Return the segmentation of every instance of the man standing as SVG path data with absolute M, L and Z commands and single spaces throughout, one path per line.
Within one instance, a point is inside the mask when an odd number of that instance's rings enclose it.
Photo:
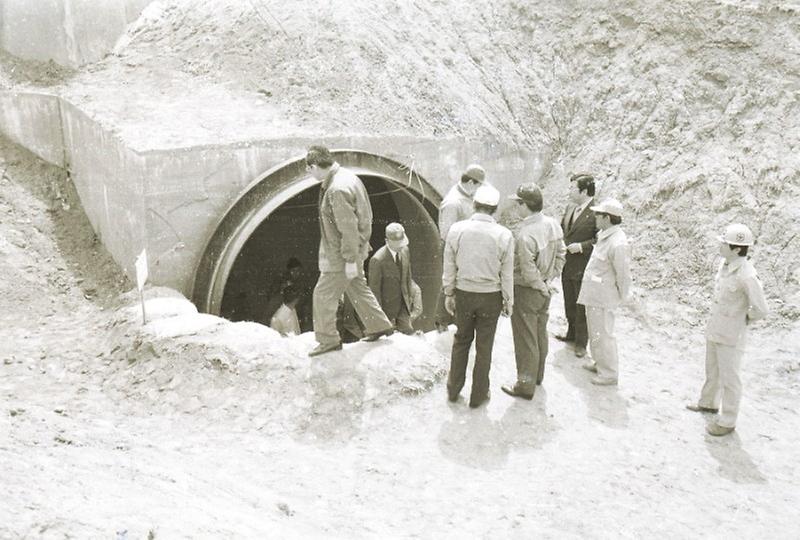
M 615 199 L 607 199 L 598 205 L 590 208 L 594 212 L 596 225 L 599 230 L 596 243 L 584 272 L 578 303 L 585 305 L 592 359 L 582 367 L 597 374 L 590 381 L 597 385 L 616 385 L 618 381 L 618 353 L 614 332 L 615 308 L 630 299 L 631 284 L 630 263 L 630 251 L 626 236 L 621 227 L 623 209 L 621 203 Z
M 543 198 L 541 191 L 535 183 L 519 185 L 515 195 L 508 197 L 517 203 L 516 211 L 522 222 L 516 235 L 514 265 L 514 309 L 511 320 L 518 381 L 512 386 L 501 386 L 502 390 L 510 395 L 530 400 L 534 394 L 536 386 L 542 383 L 548 349 L 547 321 L 551 294 L 548 283 L 562 271 L 565 259 L 565 248 L 562 229 L 555 219 L 542 214 Z
M 570 201 L 563 216 L 562 223 L 567 251 L 565 263 L 562 274 L 562 285 L 565 314 L 568 322 L 568 328 L 566 334 L 555 336 L 561 341 L 574 343 L 576 357 L 585 357 L 588 339 L 586 314 L 583 306 L 577 303 L 585 268 L 590 258 L 597 231 L 590 207 L 594 200 L 595 188 L 594 177 L 585 173 L 578 173 L 571 176 L 569 197 Z
M 471 163 L 463 173 L 459 182 L 451 188 L 442 201 L 439 208 L 439 231 L 443 246 L 451 227 L 454 223 L 468 219 L 473 213 L 473 197 L 477 188 L 485 182 L 485 170 L 479 165 Z M 445 308 L 444 303 L 445 297 L 441 290 L 437 302 L 435 326 L 439 332 L 445 332 L 450 324 L 455 321 Z
M 363 270 L 363 263 L 368 255 L 372 223 L 372 210 L 367 191 L 361 181 L 354 173 L 335 162 L 329 150 L 323 146 L 311 146 L 305 158 L 307 171 L 317 180 L 321 182 L 319 197 L 319 216 L 320 230 L 319 265 L 320 275 L 313 292 L 313 325 L 318 344 L 308 355 L 314 356 L 342 348 L 341 339 L 336 327 L 336 312 L 339 299 L 343 293 L 348 296 L 365 327 L 367 341 L 373 341 L 384 335 L 392 334 L 393 329 L 367 284 Z
M 400 223 L 389 223 L 385 230 L 385 245 L 378 249 L 369 261 L 368 283 L 384 312 L 396 330 L 409 335 L 414 333 L 411 323 L 412 299 L 412 284 L 408 240 L 403 227 Z
M 499 192 L 491 186 L 483 185 L 476 190 L 473 203 L 475 212 L 470 219 L 455 223 L 449 230 L 444 249 L 443 288 L 445 296 L 445 307 L 450 314 L 455 316 L 457 327 L 451 353 L 451 363 L 447 386 L 450 402 L 456 402 L 465 382 L 469 351 L 473 340 L 477 341 L 469 407 L 474 408 L 478 407 L 489 398 L 489 373 L 491 365 L 493 344 L 498 318 L 501 313 L 511 317 L 513 310 L 514 241 L 510 231 L 497 223 L 492 216 L 496 210 L 499 202 Z
M 714 301 L 706 330 L 706 378 L 698 404 L 687 404 L 687 409 L 697 412 L 717 413 L 721 409 L 721 413 L 715 421 L 707 427 L 707 433 L 716 436 L 727 435 L 735 429 L 741 397 L 741 386 L 740 370 L 749 324 L 766 316 L 768 310 L 762 286 L 754 268 L 747 258 L 749 248 L 754 242 L 754 237 L 748 227 L 742 224 L 732 224 L 727 227 L 724 235 L 719 237 L 722 260 L 715 279 Z

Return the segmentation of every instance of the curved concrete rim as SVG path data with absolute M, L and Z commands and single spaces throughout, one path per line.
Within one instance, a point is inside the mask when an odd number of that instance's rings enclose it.
M 217 224 L 204 249 L 194 275 L 193 300 L 199 311 L 219 315 L 227 281 L 235 261 L 250 236 L 274 211 L 297 195 L 319 183 L 305 171 L 305 155 L 288 160 L 268 170 L 249 184 L 229 207 Z M 437 209 L 442 197 L 427 181 L 412 169 L 392 159 L 376 154 L 350 149 L 331 150 L 338 163 L 358 174 L 378 177 L 403 187 Z

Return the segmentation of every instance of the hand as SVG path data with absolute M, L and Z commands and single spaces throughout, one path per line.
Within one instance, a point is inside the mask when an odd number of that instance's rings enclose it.
M 506 317 L 511 317 L 513 312 L 513 309 L 505 302 L 504 301 L 502 309 L 501 314 Z
M 582 251 L 580 243 L 570 243 L 566 248 L 568 252 L 573 254 L 575 253 L 579 253 Z
M 445 296 L 445 309 L 451 316 L 455 316 L 456 305 L 456 301 L 454 296 Z
M 349 262 L 345 264 L 345 275 L 348 280 L 353 280 L 358 274 L 358 270 L 357 263 L 353 262 Z

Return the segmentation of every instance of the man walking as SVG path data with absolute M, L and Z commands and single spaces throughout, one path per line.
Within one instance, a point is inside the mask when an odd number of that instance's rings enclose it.
M 364 325 L 367 336 L 365 340 L 372 341 L 393 332 L 393 327 L 378 304 L 364 277 L 363 264 L 369 252 L 369 242 L 372 225 L 372 211 L 367 192 L 362 182 L 354 173 L 335 162 L 329 150 L 323 146 L 311 146 L 305 158 L 307 171 L 317 180 L 321 182 L 319 197 L 319 216 L 320 230 L 319 265 L 320 275 L 313 292 L 313 325 L 318 344 L 308 355 L 314 356 L 342 348 L 341 339 L 336 327 L 336 312 L 339 300 L 343 292 L 349 298 Z
M 385 230 L 385 245 L 378 249 L 369 262 L 368 282 L 370 287 L 384 312 L 396 330 L 409 335 L 414 333 L 411 323 L 411 317 L 413 294 L 410 264 L 410 256 L 408 247 L 408 240 L 403 227 L 400 223 L 389 223 Z
M 455 316 L 457 327 L 452 348 L 450 370 L 447 385 L 449 400 L 455 403 L 464 385 L 469 351 L 474 338 L 476 344 L 476 352 L 469 405 L 472 409 L 478 407 L 489 398 L 489 373 L 491 365 L 493 344 L 498 318 L 501 313 L 511 317 L 513 310 L 514 241 L 510 231 L 497 223 L 492 216 L 499 205 L 499 192 L 491 186 L 483 185 L 476 190 L 474 197 L 474 213 L 470 219 L 455 223 L 449 230 L 444 249 L 443 288 L 445 296 L 445 307 L 450 314 Z
M 754 242 L 754 237 L 748 227 L 742 224 L 732 224 L 727 227 L 723 236 L 719 237 L 720 245 L 719 250 L 722 260 L 715 279 L 714 300 L 706 330 L 706 379 L 697 404 L 689 404 L 686 408 L 692 411 L 714 413 L 721 412 L 715 422 L 707 426 L 707 432 L 715 437 L 725 435 L 734 431 L 737 420 L 742 388 L 740 372 L 749 324 L 766 316 L 768 310 L 762 286 L 755 269 L 747 258 L 749 248 Z
M 565 247 L 561 228 L 555 219 L 542 214 L 543 198 L 541 191 L 535 183 L 519 185 L 515 195 L 508 197 L 517 203 L 516 210 L 522 221 L 515 239 L 514 276 L 514 309 L 511 320 L 518 381 L 512 386 L 501 386 L 502 390 L 507 394 L 529 400 L 533 398 L 536 386 L 542 383 L 548 349 L 547 325 L 551 295 L 548 283 L 562 271 L 565 259 Z
M 590 381 L 597 385 L 616 385 L 618 381 L 618 356 L 617 345 L 614 333 L 615 307 L 629 300 L 631 287 L 630 260 L 630 251 L 626 236 L 621 227 L 623 209 L 621 203 L 615 199 L 607 199 L 598 205 L 590 208 L 594 212 L 596 225 L 599 230 L 596 243 L 584 273 L 578 303 L 585 305 L 592 359 L 582 367 L 597 374 Z
M 480 165 L 472 164 L 467 167 L 458 183 L 452 186 L 442 201 L 439 208 L 439 231 L 443 246 L 451 227 L 455 223 L 470 218 L 474 212 L 473 205 L 473 197 L 478 187 L 485 182 L 485 171 Z M 444 304 L 445 296 L 440 290 L 435 316 L 435 326 L 439 332 L 445 332 L 453 321 L 452 317 L 445 308 Z
M 577 302 L 580 292 L 585 268 L 591 255 L 597 232 L 594 217 L 590 208 L 594 201 L 595 189 L 595 180 L 590 174 L 578 173 L 571 176 L 569 197 L 570 201 L 562 219 L 562 229 L 564 233 L 567 252 L 566 259 L 562 274 L 562 284 L 565 315 L 568 322 L 567 334 L 555 335 L 558 340 L 566 342 L 574 342 L 576 357 L 585 357 L 588 338 L 585 308 Z

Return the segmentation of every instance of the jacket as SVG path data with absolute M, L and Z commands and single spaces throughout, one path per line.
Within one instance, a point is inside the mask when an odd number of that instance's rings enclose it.
M 373 215 L 367 191 L 360 179 L 351 171 L 334 162 L 329 177 L 322 181 L 319 196 L 319 221 L 320 225 L 319 268 L 320 272 L 343 272 L 346 263 L 351 262 L 362 264 L 369 254 Z
M 474 212 L 473 199 L 461 188 L 460 183 L 456 183 L 447 193 L 440 204 L 439 211 L 439 229 L 441 241 L 445 241 L 450 228 L 454 223 L 468 219 Z
M 384 244 L 370 259 L 368 269 L 368 283 L 385 314 L 390 319 L 395 319 L 403 306 L 411 313 L 412 307 L 412 291 L 410 261 L 410 254 L 407 246 L 402 248 L 397 254 L 400 265 L 396 264 L 388 247 Z
M 585 305 L 612 309 L 629 299 L 631 287 L 630 260 L 630 250 L 625 233 L 617 224 L 607 229 L 599 232 L 589 261 L 584 272 L 579 297 L 577 303 Z
M 743 349 L 746 341 L 747 325 L 751 322 L 765 317 L 768 311 L 761 283 L 752 264 L 746 258 L 740 257 L 727 264 L 723 260 L 718 270 L 715 281 L 714 299 L 706 331 L 706 340 Z
M 591 255 L 597 232 L 594 213 L 590 208 L 594 203 L 593 198 L 576 218 L 570 226 L 569 221 L 577 205 L 572 203 L 567 205 L 561 224 L 564 235 L 565 246 L 574 243 L 581 243 L 582 252 L 572 254 L 567 251 L 563 272 L 563 277 L 580 280 Z
M 565 247 L 562 230 L 555 219 L 537 212 L 523 220 L 515 236 L 514 279 L 515 286 L 523 286 L 536 289 L 549 296 L 549 292 L 548 282 L 561 273 L 565 260 Z

